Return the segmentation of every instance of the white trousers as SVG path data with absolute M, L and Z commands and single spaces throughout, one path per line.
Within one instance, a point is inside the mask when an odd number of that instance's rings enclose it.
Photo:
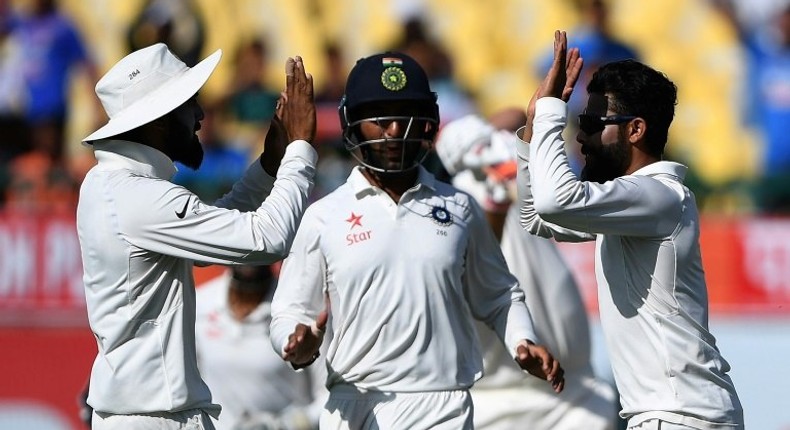
M 399 430 L 403 429 L 416 430 L 424 429 L 443 430 L 472 430 L 472 400 L 467 390 L 406 393 L 360 391 L 350 385 L 333 386 L 320 419 L 320 430 Z
M 617 416 L 617 408 L 615 392 L 609 384 L 591 377 L 566 379 L 565 391 L 557 395 L 548 383 L 540 382 L 541 385 L 525 384 L 519 387 L 503 388 L 474 387 L 471 391 L 474 402 L 474 424 L 476 430 L 511 430 L 518 429 L 541 430 L 614 430 Z
M 695 427 L 691 427 L 679 424 L 672 423 L 658 419 L 651 419 L 634 426 L 629 426 L 627 430 L 697 430 Z
M 208 413 L 199 409 L 177 412 L 166 412 L 147 414 L 121 415 L 102 413 L 94 411 L 92 418 L 92 430 L 216 430 Z

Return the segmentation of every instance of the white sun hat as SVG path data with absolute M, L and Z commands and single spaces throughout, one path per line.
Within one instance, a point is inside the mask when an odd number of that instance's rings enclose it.
M 95 89 L 97 95 L 110 119 L 106 124 L 85 138 L 83 142 L 90 143 L 96 140 L 108 138 L 136 128 L 159 118 L 174 110 L 195 95 L 208 79 L 218 64 L 223 51 L 219 49 L 193 67 L 189 67 L 171 52 L 165 44 L 158 43 L 131 53 L 114 65 L 98 82 Z

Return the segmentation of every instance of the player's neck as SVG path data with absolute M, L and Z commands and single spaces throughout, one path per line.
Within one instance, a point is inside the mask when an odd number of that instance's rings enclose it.
M 240 321 L 244 319 L 256 309 L 264 299 L 265 291 L 263 290 L 253 290 L 249 291 L 232 287 L 228 289 L 228 306 L 234 318 Z
M 362 167 L 361 171 L 371 184 L 381 189 L 386 193 L 397 203 L 405 192 L 416 184 L 420 170 L 416 168 L 404 172 L 392 173 L 385 173 L 373 171 Z

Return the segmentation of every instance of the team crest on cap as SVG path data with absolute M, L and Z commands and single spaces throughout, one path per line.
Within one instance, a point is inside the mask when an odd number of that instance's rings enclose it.
M 400 91 L 406 86 L 407 80 L 406 74 L 404 72 L 400 67 L 394 66 L 390 66 L 385 69 L 382 73 L 381 78 L 382 83 L 385 88 L 391 91 Z
M 432 219 L 438 224 L 442 226 L 448 226 L 452 224 L 452 216 L 448 210 L 443 207 L 439 206 L 435 206 L 432 208 L 431 215 Z

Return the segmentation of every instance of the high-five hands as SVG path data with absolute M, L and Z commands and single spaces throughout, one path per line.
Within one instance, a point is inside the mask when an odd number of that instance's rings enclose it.
M 558 98 L 566 102 L 570 99 L 575 85 L 581 73 L 583 61 L 578 48 L 567 49 L 567 35 L 565 31 L 556 30 L 554 36 L 554 55 L 552 64 L 545 77 L 530 100 L 527 110 L 527 122 L 522 140 L 529 142 L 532 136 L 532 124 L 535 113 L 535 104 L 538 98 L 551 97 Z
M 301 56 L 286 59 L 285 69 L 286 73 L 286 88 L 281 93 L 276 105 L 276 112 L 272 120 L 265 139 L 264 150 L 261 159 L 262 166 L 270 176 L 275 176 L 287 145 L 296 140 L 304 140 L 314 145 L 316 130 L 316 114 L 312 74 L 306 73 Z
M 315 141 L 316 129 L 316 113 L 314 99 L 313 77 L 305 71 L 303 60 L 299 55 L 294 58 L 288 58 L 286 62 L 286 88 L 278 102 L 277 115 L 281 120 L 286 131 L 289 143 L 295 140 L 304 140 L 311 143 Z
M 321 345 L 328 318 L 328 312 L 324 309 L 318 316 L 315 322 L 309 326 L 305 324 L 297 324 L 293 333 L 289 335 L 288 342 L 284 348 L 282 356 L 284 360 L 289 361 L 295 369 L 306 367 L 313 363 L 319 357 L 319 349 Z
M 522 340 L 517 347 L 515 361 L 522 369 L 534 376 L 547 381 L 551 384 L 556 393 L 560 393 L 564 388 L 564 371 L 557 360 L 553 357 L 545 347 L 537 345 L 527 340 Z

